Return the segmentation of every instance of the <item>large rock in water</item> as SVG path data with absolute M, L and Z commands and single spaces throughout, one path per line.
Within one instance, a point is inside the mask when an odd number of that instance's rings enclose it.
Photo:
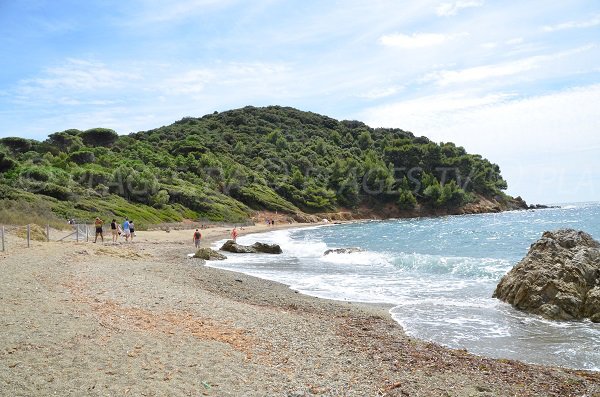
M 595 322 L 600 322 L 600 243 L 584 232 L 571 229 L 561 229 L 556 231 L 546 231 L 538 241 L 532 244 L 526 256 L 510 271 L 502 278 L 493 295 L 519 309 L 557 320 L 568 320 L 588 318 Z
M 259 253 L 281 254 L 282 251 L 279 245 L 275 244 L 268 244 L 257 242 L 250 246 L 247 246 L 238 244 L 232 240 L 227 240 L 220 249 L 224 251 L 236 253 Z

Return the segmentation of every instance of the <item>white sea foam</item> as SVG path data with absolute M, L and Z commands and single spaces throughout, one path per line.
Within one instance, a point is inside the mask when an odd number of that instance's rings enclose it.
M 345 253 L 328 253 L 330 254 L 320 256 L 320 261 L 342 265 L 367 266 L 390 266 L 390 258 L 388 254 L 365 251 L 359 251 L 361 252 Z

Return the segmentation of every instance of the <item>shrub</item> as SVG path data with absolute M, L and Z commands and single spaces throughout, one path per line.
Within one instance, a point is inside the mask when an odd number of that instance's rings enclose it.
M 69 160 L 81 165 L 81 164 L 92 163 L 95 161 L 95 157 L 94 153 L 88 150 L 80 150 L 82 151 L 77 151 L 70 154 L 69 156 Z
M 20 153 L 24 153 L 32 149 L 32 141 L 27 139 L 16 137 L 8 137 L 0 139 L 0 143 L 11 149 L 12 151 Z
M 21 178 L 24 178 L 42 182 L 46 182 L 50 180 L 51 176 L 50 172 L 43 168 L 37 167 L 26 167 L 21 170 L 20 174 Z
M 103 146 L 107 147 L 111 146 L 116 142 L 118 138 L 118 134 L 114 130 L 105 128 L 95 128 L 84 131 L 81 136 L 84 143 L 89 146 Z
M 150 203 L 153 207 L 158 208 L 162 208 L 169 203 L 170 196 L 166 190 L 159 190 L 157 193 L 150 198 Z
M 414 209 L 417 203 L 417 201 L 415 197 L 411 191 L 407 190 L 401 190 L 400 193 L 398 201 L 398 206 L 402 209 L 407 210 Z
M 15 167 L 18 163 L 13 160 L 10 158 L 5 154 L 1 152 L 0 153 L 0 173 L 6 172 L 7 171 Z

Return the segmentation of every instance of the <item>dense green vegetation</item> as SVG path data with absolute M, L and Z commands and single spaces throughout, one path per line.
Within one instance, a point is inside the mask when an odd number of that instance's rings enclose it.
M 400 129 L 371 128 L 359 121 L 338 121 L 328 117 L 291 108 L 274 106 L 263 108 L 250 107 L 193 118 L 185 118 L 169 126 L 123 136 L 103 127 L 82 131 L 72 129 L 52 134 L 43 142 L 14 137 L 0 139 L 0 214 L 16 202 L 28 202 L 32 208 L 47 205 L 58 218 L 105 216 L 129 216 L 145 224 L 180 220 L 185 218 L 236 221 L 247 219 L 256 210 L 269 210 L 284 213 L 316 213 L 363 207 L 378 209 L 391 205 L 410 212 L 416 208 L 447 209 L 459 207 L 479 196 L 504 197 L 501 191 L 507 188 L 498 166 L 451 143 L 436 143 Z

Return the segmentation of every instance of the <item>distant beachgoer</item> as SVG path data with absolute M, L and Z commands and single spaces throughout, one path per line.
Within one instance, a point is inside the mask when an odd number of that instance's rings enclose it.
M 235 226 L 232 230 L 231 235 L 231 239 L 235 242 L 237 238 L 238 234 L 238 232 Z
M 275 221 L 273 218 L 271 221 L 271 226 L 275 226 Z
M 113 219 L 110 225 L 111 227 L 112 239 L 113 243 L 116 243 L 119 236 L 119 232 L 118 232 L 116 219 Z
M 95 222 L 95 236 L 94 243 L 96 243 L 98 235 L 100 235 L 102 241 L 103 243 L 103 233 L 102 226 L 104 222 L 98 217 L 96 217 Z
M 123 224 L 123 233 L 125 237 L 125 241 L 128 242 L 131 234 L 130 228 L 130 224 L 128 218 L 126 218 Z
M 135 235 L 135 226 L 133 220 L 129 220 L 130 236 L 132 242 Z
M 193 240 L 196 248 L 200 248 L 200 243 L 202 235 L 198 229 L 196 229 L 193 236 Z

